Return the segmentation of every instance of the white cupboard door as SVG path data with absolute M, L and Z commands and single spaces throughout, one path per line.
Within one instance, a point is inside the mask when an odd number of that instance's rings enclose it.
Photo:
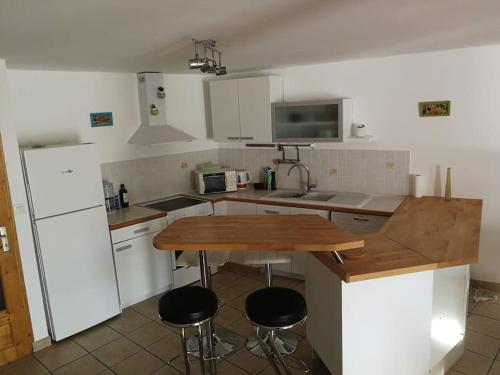
M 81 144 L 64 147 L 53 147 L 24 150 L 24 157 L 27 175 L 36 220 L 37 219 L 53 216 L 105 204 L 104 199 L 100 166 L 96 144 Z
M 168 289 L 173 282 L 171 267 L 171 256 L 170 252 L 157 250 L 153 247 L 153 238 L 160 232 L 156 232 L 147 235 L 116 244 L 113 246 L 115 257 L 118 285 L 120 295 L 121 307 L 123 308 L 144 300 L 152 296 Z
M 285 206 L 263 205 L 259 204 L 257 207 L 257 215 L 290 215 L 290 208 Z M 289 263 L 275 264 L 272 265 L 272 270 L 279 271 L 288 273 L 292 273 L 292 262 Z
M 306 252 L 294 252 L 293 255 L 292 269 L 292 273 L 296 274 L 305 275 L 305 266 Z M 317 215 L 329 221 L 329 211 L 325 210 L 302 208 L 290 207 L 290 215 Z
M 240 124 L 242 141 L 259 142 L 272 142 L 271 100 L 270 97 L 270 82 L 269 77 L 256 77 L 252 78 L 238 79 L 239 110 L 240 112 Z
M 51 313 L 51 324 L 54 338 L 58 341 L 102 322 L 120 313 L 117 286 L 106 213 L 103 206 L 73 213 L 40 220 L 36 224 L 41 256 L 43 264 L 45 284 L 48 292 L 48 307 Z
M 213 137 L 216 142 L 240 142 L 240 117 L 238 99 L 238 85 L 237 80 L 218 80 L 210 82 L 210 95 L 213 131 Z

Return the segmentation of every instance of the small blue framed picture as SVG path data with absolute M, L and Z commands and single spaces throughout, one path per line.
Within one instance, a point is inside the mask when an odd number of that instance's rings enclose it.
M 90 113 L 91 126 L 92 128 L 99 127 L 104 127 L 113 126 L 113 119 L 112 112 L 100 112 L 98 113 Z

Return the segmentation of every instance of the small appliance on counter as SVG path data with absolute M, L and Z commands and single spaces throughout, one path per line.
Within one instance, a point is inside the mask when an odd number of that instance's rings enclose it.
M 249 186 L 251 181 L 251 175 L 249 171 L 245 170 L 236 170 L 237 184 L 237 189 L 240 190 L 244 190 L 248 189 Z
M 197 192 L 200 194 L 212 194 L 237 191 L 237 174 L 235 170 L 227 169 L 217 165 L 213 165 L 205 164 L 196 173 L 196 177 L 195 179 Z

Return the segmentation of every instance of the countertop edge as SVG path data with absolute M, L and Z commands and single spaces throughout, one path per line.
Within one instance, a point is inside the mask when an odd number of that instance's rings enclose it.
M 160 218 L 167 216 L 167 213 L 158 211 L 158 212 L 153 213 L 149 214 L 146 216 L 141 216 L 141 217 L 126 221 L 115 224 L 109 224 L 108 226 L 110 231 L 111 231 L 127 227 L 133 225 L 141 223 Z

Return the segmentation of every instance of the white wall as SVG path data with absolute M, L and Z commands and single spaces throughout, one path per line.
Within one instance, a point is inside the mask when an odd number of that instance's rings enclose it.
M 410 172 L 422 173 L 426 179 L 425 193 L 429 195 L 441 194 L 444 187 L 444 172 L 446 167 L 452 167 L 452 193 L 456 197 L 482 198 L 484 202 L 480 254 L 480 263 L 473 267 L 472 278 L 500 283 L 500 115 L 498 111 L 500 100 L 500 46 L 485 47 L 372 59 L 296 67 L 258 72 L 260 74 L 269 73 L 282 75 L 284 79 L 285 101 L 308 100 L 335 97 L 350 97 L 354 99 L 354 121 L 368 124 L 369 130 L 376 138 L 373 142 L 364 144 L 346 143 L 342 145 L 329 144 L 333 148 L 385 149 L 409 150 L 411 154 Z M 422 100 L 451 100 L 451 116 L 447 118 L 418 118 L 417 103 Z
M 11 195 L 13 206 L 22 205 L 25 210 L 15 210 L 15 220 L 19 243 L 21 259 L 29 306 L 34 338 L 35 341 L 45 338 L 48 334 L 39 277 L 38 272 L 31 228 L 27 207 L 26 196 L 20 162 L 18 146 L 11 108 L 11 104 L 4 60 L 0 60 L 0 130 L 5 158 Z
M 94 142 L 98 144 L 102 162 L 110 162 L 182 152 L 216 148 L 215 142 L 207 141 L 206 113 L 202 77 L 193 75 L 164 75 L 167 95 L 167 116 L 169 124 L 182 129 L 197 138 L 194 142 L 155 146 L 147 146 L 131 145 L 126 142 L 140 124 L 136 75 L 123 73 L 69 72 L 7 70 L 10 85 L 17 130 L 20 146 L 44 143 L 79 142 Z M 89 117 L 90 112 L 113 112 L 114 126 L 103 128 L 91 128 Z

